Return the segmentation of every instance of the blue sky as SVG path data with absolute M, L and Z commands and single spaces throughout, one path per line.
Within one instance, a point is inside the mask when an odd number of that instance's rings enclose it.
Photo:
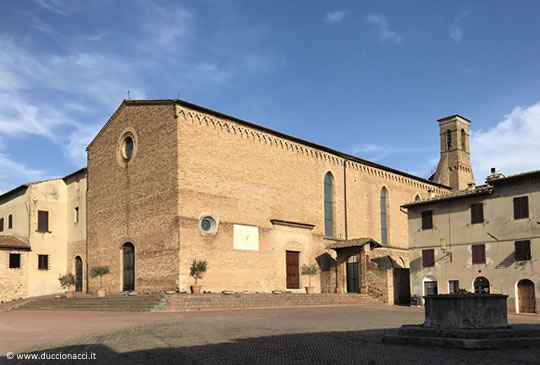
M 436 165 L 439 156 L 438 125 L 435 119 L 458 113 L 471 120 L 471 148 L 476 181 L 481 184 L 492 166 L 507 174 L 540 168 L 540 2 L 534 1 L 334 1 L 120 1 L 14 0 L 4 2 L 0 18 L 0 192 L 26 182 L 65 175 L 87 164 L 85 148 L 130 91 L 132 99 L 178 98 L 423 177 Z

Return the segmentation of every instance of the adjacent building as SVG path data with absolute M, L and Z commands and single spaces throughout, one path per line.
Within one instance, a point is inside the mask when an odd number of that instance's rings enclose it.
M 464 118 L 456 118 L 459 123 L 448 136 L 444 130 L 448 125 L 448 119 L 440 120 L 441 130 L 441 160 L 458 161 L 446 171 L 437 171 L 436 176 L 448 175 L 451 181 L 456 181 L 461 189 L 442 196 L 434 196 L 403 205 L 408 211 L 410 258 L 411 295 L 443 294 L 460 292 L 499 293 L 508 295 L 508 310 L 523 313 L 534 313 L 540 306 L 540 171 L 527 172 L 506 177 L 492 169 L 492 174 L 488 176 L 484 185 L 475 186 L 467 165 L 464 161 L 468 161 L 468 136 L 456 140 L 453 136 L 461 137 Z M 445 169 L 444 164 L 440 164 L 438 169 Z
M 25 184 L 0 195 L 0 302 L 21 298 L 63 292 L 58 280 L 59 276 L 69 272 L 76 273 L 77 290 L 85 290 L 86 284 L 84 279 L 86 272 L 85 264 L 86 260 L 86 169 L 84 168 L 62 178 Z

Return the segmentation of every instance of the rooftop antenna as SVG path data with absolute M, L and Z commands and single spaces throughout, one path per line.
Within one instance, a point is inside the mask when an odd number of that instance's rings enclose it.
M 127 99 L 130 100 L 131 99 L 130 96 L 130 90 L 128 90 L 127 93 Z
M 180 90 L 177 95 L 177 99 L 179 99 L 180 94 Z

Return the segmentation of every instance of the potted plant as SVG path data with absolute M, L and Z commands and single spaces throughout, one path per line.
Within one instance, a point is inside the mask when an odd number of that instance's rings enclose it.
M 102 277 L 110 272 L 108 266 L 97 266 L 91 268 L 91 277 L 94 278 L 98 276 L 99 276 L 100 280 L 99 290 L 97 292 L 98 297 L 103 297 L 105 296 L 105 292 L 102 288 Z
M 75 278 L 73 274 L 69 273 L 70 274 L 60 275 L 58 279 L 62 288 L 65 289 L 66 298 L 73 298 L 74 296 L 74 290 L 71 289 L 75 286 Z
M 192 276 L 195 280 L 195 281 L 194 285 L 191 285 L 191 292 L 194 294 L 200 294 L 201 289 L 201 285 L 197 285 L 198 279 L 202 279 L 204 275 L 207 270 L 208 262 L 205 260 L 198 260 L 194 259 L 191 266 L 190 272 L 190 276 Z
M 317 274 L 318 272 L 318 268 L 316 264 L 313 264 L 309 265 L 305 264 L 302 267 L 302 275 L 308 275 L 309 277 L 309 286 L 305 287 L 307 295 L 308 294 L 313 294 L 314 288 L 311 284 L 311 280 L 312 276 Z

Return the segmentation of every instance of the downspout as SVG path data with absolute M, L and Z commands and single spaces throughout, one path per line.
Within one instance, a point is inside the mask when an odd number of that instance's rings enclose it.
M 347 188 L 346 169 L 346 165 L 348 160 L 346 157 L 343 164 L 344 168 L 344 213 L 345 233 L 345 240 L 348 240 L 348 226 L 347 207 Z
M 86 257 L 85 261 L 86 273 L 85 277 L 86 287 L 86 294 L 88 294 L 89 290 L 89 282 L 88 278 L 89 274 L 88 267 L 88 257 L 89 259 L 88 252 L 88 192 L 89 186 L 88 169 L 87 167 L 86 177 L 86 181 L 85 202 L 85 236 L 86 234 L 85 241 L 85 253 Z

